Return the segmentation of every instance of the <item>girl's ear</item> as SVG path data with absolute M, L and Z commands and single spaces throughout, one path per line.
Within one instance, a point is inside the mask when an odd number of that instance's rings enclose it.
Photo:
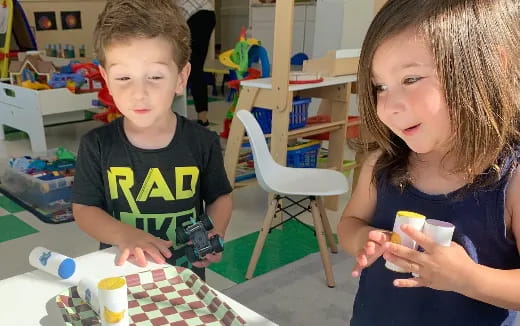
M 184 67 L 179 73 L 178 75 L 178 79 L 175 91 L 177 95 L 183 94 L 186 87 L 191 70 L 191 64 L 188 62 Z

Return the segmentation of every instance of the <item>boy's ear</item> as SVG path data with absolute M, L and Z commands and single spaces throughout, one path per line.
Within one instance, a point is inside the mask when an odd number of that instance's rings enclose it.
M 184 67 L 179 73 L 178 78 L 178 82 L 176 88 L 175 93 L 179 95 L 183 94 L 185 89 L 187 85 L 189 74 L 190 76 L 191 68 L 191 64 L 188 62 Z
M 99 67 L 100 73 L 105 82 L 105 84 L 108 90 L 109 94 L 111 94 L 110 86 L 108 82 L 108 76 L 106 71 L 103 66 L 100 65 Z
M 105 82 L 106 84 L 107 82 L 107 75 L 106 71 L 103 66 L 99 65 L 99 67 L 100 73 Z

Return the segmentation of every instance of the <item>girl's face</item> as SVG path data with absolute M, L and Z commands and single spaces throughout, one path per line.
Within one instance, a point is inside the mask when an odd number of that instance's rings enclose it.
M 439 151 L 446 152 L 451 131 L 451 124 L 447 106 L 437 74 L 433 56 L 424 39 L 412 31 L 405 31 L 384 41 L 375 52 L 372 67 L 372 81 L 377 93 L 377 114 L 380 120 L 398 136 L 403 139 L 413 152 L 424 154 Z

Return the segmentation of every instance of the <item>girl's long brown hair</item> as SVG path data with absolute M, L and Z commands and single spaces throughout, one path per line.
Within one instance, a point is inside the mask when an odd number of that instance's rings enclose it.
M 500 174 L 501 157 L 511 155 L 520 142 L 519 70 L 520 46 L 519 28 L 520 24 L 519 0 L 389 0 L 374 19 L 368 31 L 362 47 L 358 74 L 359 82 L 359 106 L 362 123 L 365 131 L 362 140 L 367 150 L 381 149 L 382 153 L 375 167 L 374 177 L 384 170 L 390 172 L 389 177 L 393 184 L 400 185 L 407 182 L 407 167 L 410 150 L 404 141 L 390 131 L 378 118 L 376 108 L 376 95 L 371 80 L 372 63 L 375 51 L 386 39 L 410 28 L 416 29 L 418 34 L 424 38 L 431 49 L 448 108 L 453 132 L 449 154 L 455 154 L 457 161 L 455 173 L 461 173 L 482 186 L 495 182 Z

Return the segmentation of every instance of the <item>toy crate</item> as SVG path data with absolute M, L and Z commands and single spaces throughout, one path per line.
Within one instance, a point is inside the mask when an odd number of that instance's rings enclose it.
M 47 180 L 43 180 L 30 174 L 27 174 L 15 168 L 9 166 L 5 170 L 3 174 L 0 178 L 2 188 L 18 199 L 23 201 L 30 206 L 44 211 L 51 212 L 58 211 L 70 207 L 71 187 L 74 180 L 74 176 L 66 176 L 55 179 Z M 42 159 L 50 159 L 54 157 L 56 149 L 52 149 L 41 155 L 33 155 L 33 157 L 38 157 Z
M 289 118 L 289 130 L 305 127 L 307 123 L 308 112 L 308 108 L 311 101 L 311 98 L 295 98 L 293 101 L 293 107 L 290 113 Z M 264 134 L 268 134 L 271 133 L 272 123 L 272 110 L 256 107 L 254 107 L 251 112 L 257 120 Z
M 321 145 L 321 141 L 311 141 L 293 146 L 287 148 L 287 167 L 304 168 L 316 168 L 317 164 L 317 160 Z
M 352 125 L 347 127 L 346 132 L 346 139 L 358 138 L 360 131 L 360 125 L 359 125 L 360 120 L 360 116 L 348 116 L 348 123 L 353 123 L 357 122 L 358 124 Z M 307 119 L 307 124 L 311 125 L 321 123 L 327 123 L 331 121 L 330 116 L 324 115 L 317 115 Z M 322 140 L 329 140 L 329 132 L 318 134 L 308 136 L 304 137 L 307 139 Z
M 92 100 L 97 98 L 97 92 L 90 93 L 76 94 L 71 93 L 68 89 L 64 88 L 45 90 L 38 91 L 4 83 L 0 83 L 0 139 L 3 139 L 3 124 L 25 132 L 29 135 L 32 152 L 45 152 L 47 149 L 44 126 L 49 124 L 53 124 L 80 120 L 84 120 L 84 110 L 89 110 L 92 106 Z

